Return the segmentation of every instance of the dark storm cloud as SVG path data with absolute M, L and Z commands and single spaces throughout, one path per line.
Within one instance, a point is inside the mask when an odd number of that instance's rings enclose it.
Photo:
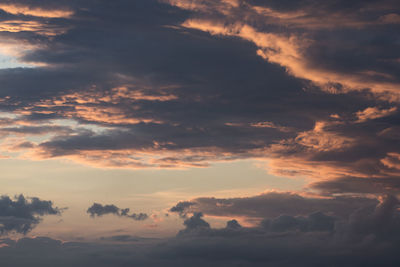
M 281 216 L 268 221 L 264 221 L 262 228 L 238 228 L 234 230 L 205 228 L 197 232 L 198 236 L 194 238 L 195 230 L 189 235 L 180 235 L 176 241 L 172 242 L 166 251 L 157 251 L 168 260 L 174 257 L 189 259 L 206 259 L 213 263 L 226 264 L 242 264 L 246 266 L 263 266 L 267 264 L 275 266 L 311 266 L 320 265 L 325 266 L 328 261 L 329 265 L 340 266 L 371 266 L 382 264 L 389 266 L 395 266 L 399 259 L 395 252 L 395 248 L 399 241 L 398 236 L 389 234 L 398 232 L 399 217 L 397 198 L 388 196 L 380 204 L 364 209 L 355 210 L 348 219 L 339 220 L 320 213 L 313 213 L 306 217 Z M 383 250 L 379 248 L 380 244 L 387 244 Z
M 243 216 L 251 218 L 273 218 L 283 214 L 292 216 L 307 215 L 316 211 L 331 214 L 337 217 L 346 217 L 359 207 L 373 206 L 377 204 L 377 200 L 363 197 L 334 197 L 330 198 L 308 197 L 304 197 L 294 193 L 284 193 L 272 192 L 257 196 L 238 198 L 197 198 L 190 201 L 180 202 L 169 210 L 172 212 L 176 212 L 180 214 L 184 214 L 196 212 L 201 212 L 207 215 L 214 216 L 229 216 L 233 217 L 238 216 Z M 347 192 L 346 190 L 340 191 L 338 192 Z
M 100 217 L 108 214 L 117 215 L 117 216 L 130 218 L 137 221 L 141 221 L 145 220 L 149 217 L 147 214 L 143 213 L 135 213 L 129 214 L 130 210 L 129 208 L 121 209 L 114 205 L 113 204 L 109 205 L 103 205 L 98 203 L 94 203 L 91 207 L 88 208 L 87 213 L 89 213 L 91 217 Z
M 50 201 L 46 201 L 35 197 L 26 199 L 23 195 L 19 195 L 13 199 L 7 196 L 1 196 L 0 201 L 0 234 L 17 233 L 25 234 L 31 231 L 36 225 L 40 223 L 42 217 L 46 215 L 60 215 L 62 210 L 56 207 L 53 207 L 53 203 Z
M 212 228 L 198 213 L 184 221 L 185 228 L 174 238 L 158 239 L 134 238 L 127 236 L 104 238 L 98 242 L 63 242 L 44 237 L 26 238 L 15 241 L 7 239 L 1 240 L 0 263 L 18 267 L 30 262 L 31 266 L 49 266 L 55 262 L 60 266 L 110 266 L 117 267 L 137 265 L 142 266 L 277 266 L 285 267 L 294 266 L 396 266 L 400 260 L 397 250 L 400 241 L 398 237 L 400 224 L 399 201 L 394 196 L 386 196 L 376 205 L 361 209 L 356 209 L 348 219 L 334 218 L 322 213 L 313 213 L 307 216 L 279 216 L 263 222 L 259 227 L 242 227 L 236 222 L 230 220 L 225 228 Z
M 15 134 L 45 133 L 44 125 L 57 119 L 68 119 L 97 129 L 83 131 L 74 126 L 69 130 L 51 129 L 52 136 L 24 149 L 32 159 L 66 157 L 82 163 L 105 167 L 143 168 L 204 167 L 215 161 L 254 158 L 268 159 L 270 173 L 287 176 L 309 176 L 320 179 L 337 179 L 341 177 L 378 177 L 390 179 L 399 175 L 398 159 L 399 145 L 396 130 L 399 126 L 399 39 L 396 29 L 399 9 L 395 1 L 283 1 L 189 1 L 181 0 L 159 1 L 89 1 L 6 1 L 1 9 L 5 15 L 2 21 L 25 21 L 13 27 L 3 25 L 1 46 L 23 62 L 40 64 L 33 68 L 0 69 L 0 108 L 34 125 L 24 127 L 12 125 L 3 130 Z
M 159 1 L 92 0 L 82 1 L 19 0 L 2 2 L 0 6 L 0 48 L 23 62 L 37 65 L 31 68 L 0 69 L 0 109 L 18 118 L 1 120 L 3 137 L 53 134 L 37 144 L 19 139 L 14 149 L 27 149 L 31 158 L 68 157 L 79 162 L 106 167 L 203 167 L 214 161 L 247 158 L 268 159 L 269 171 L 277 175 L 310 177 L 314 179 L 308 187 L 325 196 L 308 197 L 289 193 L 268 193 L 248 198 L 199 198 L 179 203 L 169 210 L 185 218 L 183 230 L 174 238 L 154 241 L 124 236 L 105 238 L 99 243 L 70 243 L 44 238 L 5 240 L 0 245 L 0 263 L 5 266 L 108 266 L 352 266 L 398 266 L 399 228 L 398 200 L 394 197 L 378 198 L 377 195 L 398 194 L 400 189 L 399 84 L 399 4 L 395 1 L 341 1 L 290 1 L 181 0 Z M 52 204 L 38 199 L 26 200 L 21 196 L 16 201 L 4 196 L 0 202 L 1 232 L 27 233 L 40 221 L 40 216 L 60 213 Z M 95 203 L 87 212 L 94 217 L 109 214 L 141 221 L 149 216 L 144 213 L 130 213 L 129 209 Z M 213 228 L 204 216 L 244 217 L 261 221 L 260 226 L 246 227 L 231 219 L 223 229 Z M 78 126 L 58 126 L 56 118 L 78 122 Z M 107 245 L 107 241 L 124 243 Z

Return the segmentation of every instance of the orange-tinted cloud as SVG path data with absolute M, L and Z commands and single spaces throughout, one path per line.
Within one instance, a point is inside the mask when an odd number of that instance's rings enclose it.
M 0 4 L 0 9 L 1 9 L 8 13 L 16 15 L 21 15 L 32 16 L 50 18 L 67 18 L 73 15 L 74 12 L 70 10 L 45 9 L 38 7 L 25 6 L 20 4 Z
M 37 21 L 17 20 L 8 20 L 4 21 L 0 21 L 0 32 L 9 32 L 13 33 L 22 32 L 28 31 L 26 32 L 34 32 L 41 35 L 49 36 L 53 36 L 58 35 L 63 33 L 67 30 L 66 29 L 61 27 L 53 27 Z
M 340 92 L 337 88 L 336 84 L 342 84 L 341 91 L 345 91 L 370 89 L 374 92 L 381 94 L 381 97 L 394 101 L 398 101 L 400 97 L 399 89 L 400 85 L 391 78 L 381 81 L 372 80 L 371 78 L 377 75 L 385 77 L 387 75 L 383 73 L 370 72 L 354 73 L 343 73 L 322 69 L 315 65 L 306 57 L 305 52 L 313 42 L 313 40 L 303 36 L 281 34 L 262 32 L 247 24 L 240 22 L 229 24 L 217 21 L 200 19 L 189 19 L 181 25 L 185 27 L 205 31 L 211 34 L 216 35 L 236 36 L 251 42 L 259 48 L 256 54 L 272 63 L 278 64 L 286 68 L 289 73 L 293 76 L 311 81 L 327 92 L 336 93 Z
M 356 115 L 358 118 L 358 122 L 364 122 L 368 120 L 371 120 L 388 116 L 397 112 L 397 107 L 393 107 L 388 109 L 380 109 L 376 107 L 370 107 L 362 111 L 357 112 Z
M 311 81 L 325 91 L 334 93 L 368 89 L 391 101 L 399 101 L 400 97 L 399 89 L 400 83 L 390 74 L 373 70 L 368 70 L 349 72 L 338 71 L 327 68 L 322 68 L 318 62 L 314 62 L 306 55 L 316 41 L 311 34 L 301 33 L 293 29 L 299 28 L 308 30 L 346 27 L 355 29 L 390 23 L 397 23 L 398 14 L 389 14 L 373 21 L 362 19 L 346 13 L 324 11 L 306 8 L 293 11 L 278 11 L 266 6 L 255 6 L 244 1 L 239 5 L 223 2 L 216 4 L 212 1 L 201 0 L 197 1 L 175 0 L 169 3 L 184 9 L 197 11 L 202 15 L 188 19 L 181 26 L 208 32 L 213 35 L 232 36 L 238 37 L 253 43 L 258 47 L 257 54 L 270 62 L 278 64 L 286 68 L 289 73 L 295 77 Z M 265 29 L 270 24 L 289 29 L 284 33 L 257 29 L 258 24 L 264 25 Z M 366 5 L 365 10 L 379 9 L 381 7 Z M 213 13 L 218 12 L 223 15 L 216 18 Z

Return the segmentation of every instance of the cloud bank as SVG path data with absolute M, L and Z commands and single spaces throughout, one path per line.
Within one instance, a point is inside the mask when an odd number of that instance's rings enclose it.
M 360 2 L 350 5 L 333 1 L 318 3 L 303 1 L 283 5 L 276 2 L 262 3 L 255 1 L 152 1 L 129 3 L 120 0 L 113 3 L 98 0 L 81 2 L 61 1 L 54 3 L 46 1 L 7 1 L 1 7 L 6 25 L 1 33 L 3 50 L 25 63 L 34 64 L 37 68 L 0 69 L 1 93 L 1 109 L 7 114 L 13 114 L 9 126 L 2 129 L 4 144 L 3 151 L 10 153 L 17 152 L 21 157 L 35 159 L 63 158 L 100 167 L 125 168 L 177 168 L 204 167 L 219 161 L 253 158 L 270 160 L 269 169 L 272 174 L 316 176 L 391 176 L 397 169 L 384 164 L 386 158 L 398 151 L 396 134 L 398 113 L 398 58 L 394 31 L 398 9 L 390 0 L 382 4 L 376 1 Z M 28 147 L 6 145 L 18 138 L 22 144 L 32 133 L 43 137 Z M 288 167 L 283 167 L 285 157 Z
M 176 237 L 165 239 L 151 239 L 127 237 L 103 238 L 97 241 L 87 242 L 63 242 L 43 237 L 21 239 L 17 241 L 5 239 L 1 240 L 0 261 L 4 265 L 22 266 L 30 261 L 32 266 L 46 266 L 55 262 L 63 266 L 86 266 L 90 265 L 103 266 L 129 266 L 134 265 L 157 266 L 186 266 L 190 264 L 194 266 L 263 266 L 267 265 L 280 266 L 308 266 L 312 265 L 325 266 L 331 265 L 338 266 L 396 266 L 399 259 L 397 248 L 399 244 L 398 233 L 400 220 L 398 208 L 400 203 L 394 196 L 387 196 L 377 204 L 370 207 L 356 210 L 346 219 L 334 217 L 321 213 L 312 213 L 306 216 L 280 216 L 263 221 L 256 227 L 244 227 L 234 220 L 228 221 L 225 228 L 213 228 L 203 218 L 201 213 L 196 213 L 184 221 L 185 228 Z

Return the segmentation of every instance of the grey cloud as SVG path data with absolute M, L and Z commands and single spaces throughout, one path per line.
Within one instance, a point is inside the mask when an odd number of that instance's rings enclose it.
M 220 262 L 227 264 L 231 259 L 233 263 L 241 263 L 247 266 L 255 266 L 269 264 L 276 266 L 297 266 L 324 265 L 328 262 L 333 265 L 344 266 L 373 266 L 383 261 L 386 266 L 394 266 L 398 259 L 395 249 L 399 241 L 397 235 L 399 223 L 398 200 L 392 196 L 387 196 L 376 206 L 354 210 L 349 218 L 343 219 L 331 217 L 319 212 L 310 214 L 306 217 L 279 216 L 270 220 L 265 220 L 259 228 L 238 228 L 234 230 L 205 228 L 201 231 L 191 231 L 189 235 L 179 235 L 179 239 L 171 243 L 171 247 L 166 251 L 158 252 L 166 258 L 177 257 L 202 259 L 206 258 L 213 263 Z M 386 244 L 385 249 L 378 249 L 382 244 Z M 318 256 L 311 251 L 318 249 Z M 193 218 L 198 219 L 197 214 Z M 197 233 L 197 238 L 193 236 Z
M 231 220 L 227 222 L 226 228 L 231 229 L 240 229 L 242 227 L 238 222 L 237 220 Z
M 0 129 L 0 133 L 3 134 L 15 134 L 34 135 L 41 135 L 51 133 L 63 134 L 67 133 L 71 133 L 74 131 L 69 127 L 58 126 L 48 125 L 45 125 L 41 126 L 31 126 L 9 127 L 4 127 Z
M 326 181 L 315 182 L 310 184 L 309 186 L 314 189 L 319 190 L 323 194 L 341 194 L 344 192 L 350 193 L 373 194 L 397 194 L 400 189 L 400 181 L 399 177 L 385 177 L 375 178 L 353 177 L 340 177 L 342 178 L 333 179 Z
M 68 157 L 79 162 L 110 167 L 205 167 L 214 161 L 250 158 L 261 158 L 302 163 L 300 170 L 289 170 L 287 165 L 272 170 L 275 175 L 310 175 L 315 166 L 347 172 L 341 176 L 369 176 L 389 178 L 398 176 L 398 171 L 381 163 L 387 154 L 400 151 L 394 130 L 398 127 L 399 112 L 358 123 L 354 114 L 372 107 L 380 108 L 399 107 L 395 91 L 379 95 L 367 86 L 351 92 L 339 81 L 331 81 L 331 91 L 287 70 L 282 65 L 267 61 L 257 55 L 257 44 L 232 36 L 227 38 L 180 26 L 184 21 L 194 18 L 227 22 L 226 25 L 247 23 L 259 32 L 291 36 L 300 36 L 313 41 L 300 51 L 306 63 L 318 70 L 343 75 L 354 75 L 367 83 L 385 83 L 389 86 L 398 83 L 398 39 L 395 26 L 381 23 L 376 20 L 387 13 L 399 12 L 395 1 L 357 1 L 350 4 L 344 1 L 268 1 L 241 1 L 239 6 L 229 11 L 227 16 L 217 12 L 223 3 L 212 1 L 191 1 L 207 5 L 207 10 L 187 10 L 166 4 L 167 1 L 90 1 L 19 1 L 13 2 L 41 8 L 67 8 L 74 11 L 74 16 L 62 19 L 46 19 L 46 26 L 64 27 L 68 30 L 55 36 L 49 37 L 30 32 L 1 32 L 2 39 L 19 44 L 34 45 L 35 49 L 24 49 L 19 60 L 44 64 L 37 68 L 0 69 L 1 97 L 0 110 L 11 112 L 37 126 L 7 129 L 13 133 L 44 134 L 48 120 L 66 119 L 103 128 L 102 132 L 82 131 L 73 126 L 71 130 L 52 129 L 54 136 L 30 148 L 42 158 Z M 306 144 L 303 133 L 311 133 L 318 122 L 327 122 L 328 126 L 323 133 L 330 134 L 329 142 L 335 142 L 346 137 L 351 145 L 335 150 L 330 145 L 315 150 L 321 142 L 318 133 L 310 136 Z M 254 13 L 254 5 L 268 8 L 281 13 L 281 18 L 296 17 L 309 22 L 284 23 L 280 20 L 270 21 L 269 16 Z M 134 153 L 143 150 L 152 151 L 158 158 L 150 162 Z M 281 131 L 276 127 L 253 127 L 256 125 L 278 125 L 291 130 Z M 325 19 L 339 18 L 337 23 L 324 23 Z M 125 87 L 125 94 L 116 93 L 115 89 Z M 40 21 L 44 19 L 31 16 L 29 20 Z
M 226 228 L 213 228 L 203 219 L 201 214 L 196 214 L 184 222 L 185 228 L 175 237 L 160 239 L 137 238 L 126 236 L 104 238 L 97 242 L 63 242 L 44 237 L 21 239 L 17 241 L 1 239 L 0 263 L 5 265 L 26 266 L 27 261 L 33 266 L 51 266 L 55 261 L 60 266 L 110 266 L 117 267 L 137 265 L 144 266 L 205 266 L 266 266 L 270 265 L 283 267 L 294 266 L 391 266 L 395 267 L 400 260 L 397 250 L 399 243 L 398 234 L 400 224 L 397 198 L 390 196 L 381 199 L 379 204 L 368 208 L 358 209 L 348 218 L 337 218 L 333 221 L 332 217 L 321 213 L 313 213 L 307 216 L 287 217 L 277 217 L 257 227 L 239 227 L 237 222 L 228 222 Z
M 182 202 L 178 202 L 176 205 L 169 209 L 170 212 L 174 212 L 178 213 L 181 217 L 185 218 L 186 217 L 187 209 L 194 205 L 196 205 L 196 203 L 188 201 L 180 201 Z
M 89 213 L 91 217 L 100 217 L 104 215 L 110 214 L 122 217 L 125 217 L 130 218 L 137 221 L 141 221 L 146 220 L 149 216 L 145 213 L 135 213 L 129 214 L 130 210 L 129 208 L 121 209 L 114 205 L 113 204 L 109 205 L 104 205 L 97 203 L 95 203 L 87 209 L 87 213 Z
M 98 203 L 94 203 L 91 207 L 88 208 L 87 213 L 89 213 L 91 217 L 100 216 L 102 216 L 108 214 L 120 215 L 120 210 L 117 206 L 113 205 L 103 205 Z
M 8 234 L 13 232 L 22 234 L 26 234 L 32 230 L 36 225 L 40 223 L 42 217 L 46 215 L 60 215 L 62 210 L 56 207 L 53 207 L 53 203 L 50 201 L 46 201 L 35 197 L 26 199 L 23 195 L 19 195 L 13 199 L 7 196 L 1 196 L 0 201 L 0 234 Z
M 202 231 L 211 229 L 209 223 L 202 219 L 203 215 L 202 213 L 194 213 L 192 217 L 189 218 L 184 221 L 185 229 L 179 232 L 179 235 L 182 235 L 195 232 L 202 232 Z
M 101 242 L 102 241 L 111 242 L 134 242 L 145 241 L 149 241 L 153 240 L 155 241 L 160 239 L 156 238 L 146 238 L 137 236 L 125 235 L 117 235 L 113 236 L 108 236 L 100 237 Z
M 296 217 L 288 215 L 282 215 L 276 218 L 270 220 L 266 220 L 262 221 L 262 226 L 272 232 L 277 232 L 296 231 L 296 230 L 304 232 L 326 231 L 330 232 L 334 230 L 335 218 L 324 214 L 320 212 L 315 212 L 306 217 Z
M 194 199 L 189 202 L 180 202 L 169 211 L 183 214 L 197 212 L 201 212 L 206 215 L 217 216 L 243 216 L 251 218 L 273 218 L 283 214 L 294 216 L 303 216 L 318 211 L 325 213 L 331 214 L 337 217 L 346 217 L 359 207 L 373 206 L 377 204 L 377 200 L 373 198 L 357 197 L 352 197 L 338 196 L 329 198 L 311 197 L 304 197 L 294 193 L 276 192 L 272 192 L 256 196 L 240 198 L 200 198 Z

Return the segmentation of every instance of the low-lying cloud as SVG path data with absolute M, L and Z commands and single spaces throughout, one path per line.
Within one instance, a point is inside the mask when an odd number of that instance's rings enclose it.
M 236 220 L 228 221 L 225 228 L 213 228 L 199 212 L 183 221 L 185 228 L 175 237 L 163 239 L 150 239 L 127 236 L 111 237 L 89 242 L 63 242 L 43 237 L 21 239 L 17 241 L 5 239 L 1 240 L 0 253 L 0 263 L 5 265 L 24 266 L 29 261 L 33 267 L 49 265 L 53 262 L 58 262 L 59 266 L 84 266 L 93 265 L 103 267 L 109 266 L 118 267 L 135 265 L 150 266 L 215 266 L 264 266 L 269 265 L 285 267 L 290 266 L 324 266 L 328 264 L 336 266 L 396 266 L 400 259 L 397 250 L 399 243 L 398 235 L 400 225 L 399 202 L 396 197 L 386 196 L 376 205 L 356 210 L 347 218 L 339 218 L 316 212 L 303 216 L 282 215 L 262 221 L 259 225 L 252 227 L 241 226 Z
M 232 217 L 261 218 L 274 218 L 283 214 L 294 216 L 305 216 L 315 212 L 321 212 L 338 217 L 345 218 L 355 210 L 362 207 L 375 206 L 377 203 L 377 198 L 339 196 L 322 198 L 319 196 L 302 196 L 298 194 L 290 192 L 270 192 L 255 196 L 236 198 L 222 198 L 206 197 L 198 198 L 188 201 L 184 201 L 177 203 L 169 212 L 178 213 L 182 218 L 192 213 L 202 213 L 209 216 Z
M 63 210 L 56 207 L 54 207 L 51 201 L 42 200 L 36 197 L 30 198 L 25 198 L 22 194 L 13 198 L 6 196 L 0 196 L 0 235 L 6 235 L 10 233 L 26 234 L 32 230 L 35 226 L 39 224 L 43 216 L 48 215 L 60 215 Z
M 121 209 L 114 205 L 113 204 L 109 205 L 103 205 L 98 203 L 94 203 L 92 206 L 87 209 L 87 213 L 92 217 L 100 217 L 108 214 L 117 215 L 115 216 L 130 218 L 137 221 L 141 221 L 146 220 L 149 216 L 145 213 L 130 213 L 129 214 L 130 210 L 129 208 Z

